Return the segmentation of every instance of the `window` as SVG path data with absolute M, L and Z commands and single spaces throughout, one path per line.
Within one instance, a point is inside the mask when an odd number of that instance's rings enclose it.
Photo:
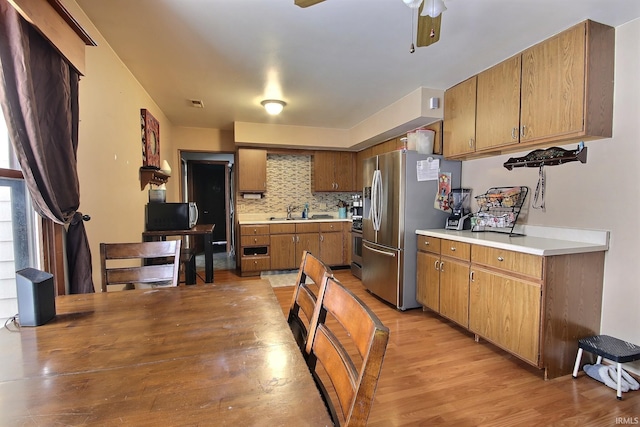
M 15 272 L 21 269 L 29 267 L 38 268 L 38 249 L 36 236 L 40 234 L 37 229 L 39 222 L 32 206 L 28 191 L 8 137 L 4 116 L 0 116 L 0 318 L 6 318 L 14 316 L 17 312 Z

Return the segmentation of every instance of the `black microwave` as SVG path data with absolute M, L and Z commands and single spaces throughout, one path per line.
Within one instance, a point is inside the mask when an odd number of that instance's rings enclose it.
M 181 203 L 161 203 L 148 203 L 146 207 L 145 222 L 147 231 L 185 230 L 189 229 L 196 225 L 198 218 L 198 210 L 195 202 Z

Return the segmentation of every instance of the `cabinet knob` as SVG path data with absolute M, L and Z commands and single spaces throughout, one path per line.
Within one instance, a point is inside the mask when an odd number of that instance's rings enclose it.
M 520 131 L 520 133 L 521 137 L 525 137 L 526 135 L 526 126 L 524 125 L 522 125 Z
M 254 242 L 257 243 L 257 238 L 254 238 Z
M 470 281 L 473 282 L 474 282 L 474 271 L 472 271 L 474 270 L 470 271 Z
M 424 242 L 427 247 L 429 245 L 429 241 L 426 241 Z
M 437 259 L 434 263 L 434 266 L 435 270 L 439 270 L 439 262 Z
M 517 127 L 513 127 L 515 128 L 512 128 L 512 132 L 511 133 L 512 139 L 517 139 Z
M 440 266 L 439 270 L 442 272 L 444 272 L 444 262 L 440 262 Z
M 500 256 L 496 258 L 498 259 L 497 260 L 501 262 L 504 261 L 504 258 Z
M 457 251 L 456 250 L 456 247 L 452 247 L 449 249 L 453 252 Z

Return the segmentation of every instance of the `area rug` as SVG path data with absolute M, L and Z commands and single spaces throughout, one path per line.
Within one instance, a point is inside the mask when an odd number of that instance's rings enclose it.
M 261 272 L 260 278 L 269 281 L 272 287 L 276 287 L 293 286 L 295 285 L 298 272 L 298 270 L 283 270 L 279 271 L 275 271 Z M 309 282 L 312 282 L 309 278 Z

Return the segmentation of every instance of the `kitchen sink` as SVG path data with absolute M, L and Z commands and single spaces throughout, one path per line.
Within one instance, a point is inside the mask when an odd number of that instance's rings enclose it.
M 298 217 L 287 218 L 285 217 L 270 217 L 269 220 L 272 221 L 277 221 L 294 220 L 301 220 L 304 218 Z

